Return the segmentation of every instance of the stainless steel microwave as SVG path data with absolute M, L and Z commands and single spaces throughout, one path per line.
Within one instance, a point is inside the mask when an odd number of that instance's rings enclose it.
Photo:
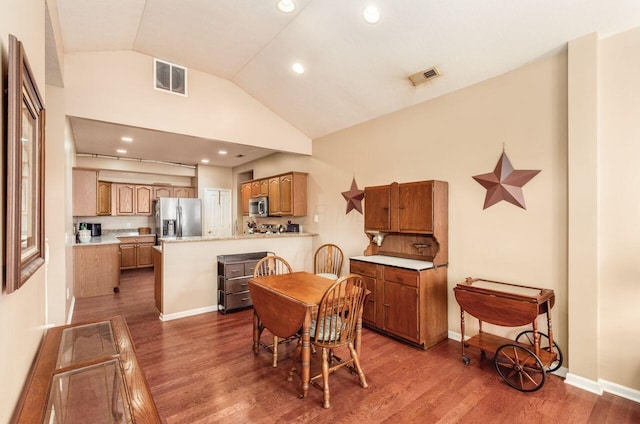
M 267 217 L 269 210 L 269 200 L 267 196 L 263 196 L 259 197 L 249 198 L 249 216 L 254 217 Z

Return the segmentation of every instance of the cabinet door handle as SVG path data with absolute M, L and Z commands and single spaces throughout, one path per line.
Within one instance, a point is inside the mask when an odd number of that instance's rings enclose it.
M 389 307 L 392 305 L 388 304 L 383 304 L 384 307 Z
M 251 299 L 247 297 L 248 298 L 241 298 L 241 301 L 248 301 Z

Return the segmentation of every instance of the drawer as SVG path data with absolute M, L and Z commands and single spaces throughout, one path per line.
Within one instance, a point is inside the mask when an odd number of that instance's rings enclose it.
M 259 261 L 256 260 L 256 261 L 245 262 L 244 265 L 244 271 L 246 276 L 253 276 L 255 267 Z
M 134 236 L 118 237 L 121 243 L 126 244 L 148 243 L 155 244 L 155 235 L 145 236 L 147 235 L 143 236 Z
M 375 277 L 375 273 L 376 265 L 372 263 L 363 262 L 355 260 L 350 260 L 350 272 L 353 273 L 365 276 Z
M 415 287 L 418 287 L 419 275 L 417 271 L 385 266 L 384 271 L 384 281 L 390 281 L 399 283 Z
M 240 292 L 249 290 L 248 286 L 248 282 L 249 278 L 243 278 L 239 279 L 227 280 L 224 283 L 224 290 L 227 294 Z
M 224 270 L 224 274 L 226 278 L 231 278 L 242 277 L 246 275 L 245 272 L 245 268 L 244 263 L 236 263 L 232 264 L 229 264 L 225 265 Z
M 229 310 L 247 307 L 252 306 L 252 302 L 249 291 L 231 294 L 225 294 L 223 301 L 223 305 L 225 310 Z

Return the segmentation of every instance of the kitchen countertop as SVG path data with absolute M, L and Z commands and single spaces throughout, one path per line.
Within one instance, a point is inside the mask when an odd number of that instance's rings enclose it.
M 388 256 L 382 255 L 372 255 L 370 256 L 360 256 L 350 257 L 350 259 L 373 263 L 377 264 L 409 269 L 420 271 L 425 269 L 434 268 L 433 262 Z
M 121 242 L 117 237 L 126 237 L 149 236 L 155 236 L 155 233 L 151 234 L 139 234 L 136 230 L 131 232 L 102 233 L 104 234 L 99 237 L 92 237 L 90 241 L 85 243 L 74 241 L 73 246 L 82 246 L 99 245 L 116 244 L 120 244 Z
M 166 237 L 160 238 L 161 242 L 168 243 L 193 242 L 197 241 L 232 240 L 252 239 L 261 238 L 276 238 L 299 237 L 306 237 L 318 235 L 314 233 L 284 232 L 282 232 L 284 233 L 267 233 L 245 234 L 239 234 L 228 236 L 201 236 L 183 237 L 179 239 L 174 237 Z

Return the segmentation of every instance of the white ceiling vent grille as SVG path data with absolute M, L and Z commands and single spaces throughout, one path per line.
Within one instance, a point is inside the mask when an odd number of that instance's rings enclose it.
M 414 86 L 417 86 L 437 77 L 441 75 L 436 67 L 433 67 L 428 69 L 414 74 L 408 77 Z
M 176 94 L 187 96 L 187 68 L 164 61 L 158 59 L 154 59 L 154 87 L 159 90 L 166 91 Z

